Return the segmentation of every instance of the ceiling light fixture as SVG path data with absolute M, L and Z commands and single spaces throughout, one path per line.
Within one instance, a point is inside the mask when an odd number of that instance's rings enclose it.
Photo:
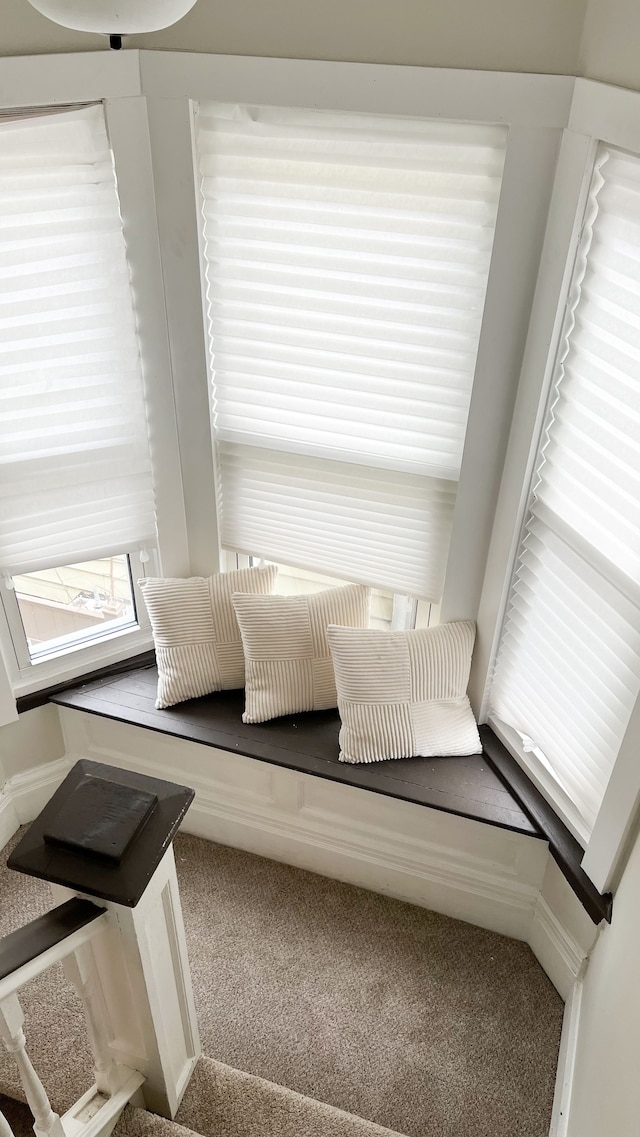
M 109 35 L 110 47 L 118 49 L 122 46 L 121 36 L 161 30 L 175 23 L 194 7 L 196 0 L 28 0 L 34 8 L 49 19 L 64 27 L 82 31 Z

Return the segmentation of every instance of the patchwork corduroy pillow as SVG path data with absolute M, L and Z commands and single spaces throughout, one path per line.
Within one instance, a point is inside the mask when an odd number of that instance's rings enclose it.
M 335 707 L 337 701 L 335 683 L 327 636 L 327 625 L 338 622 L 353 628 L 365 628 L 368 622 L 370 591 L 362 585 L 348 585 L 305 596 L 257 596 L 234 594 L 232 599 L 241 633 L 245 659 L 245 711 L 242 717 L 245 723 L 258 723 L 283 715 Z
M 160 709 L 219 690 L 240 688 L 244 686 L 244 660 L 240 634 L 231 598 L 234 592 L 271 593 L 277 576 L 277 566 L 264 566 L 217 574 L 211 577 L 171 578 L 148 578 L 139 581 L 151 622 L 158 667 L 158 683 L 156 707 Z
M 477 727 L 466 692 L 476 625 L 469 621 L 460 621 L 425 629 L 393 633 L 336 626 L 328 627 L 328 638 L 334 665 L 340 717 L 340 762 L 365 763 L 416 756 L 462 756 L 481 752 L 482 748 Z

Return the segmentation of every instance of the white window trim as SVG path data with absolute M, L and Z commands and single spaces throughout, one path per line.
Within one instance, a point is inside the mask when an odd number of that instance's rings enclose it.
M 6 669 L 15 698 L 41 690 L 52 684 L 70 679 L 98 667 L 123 659 L 150 649 L 153 645 L 150 623 L 141 591 L 137 583 L 138 577 L 150 576 L 159 573 L 156 549 L 146 550 L 149 560 L 143 563 L 139 559 L 139 549 L 116 550 L 129 556 L 137 621 L 135 626 L 109 632 L 91 642 L 78 642 L 67 649 L 35 661 L 30 658 L 23 626 L 14 592 L 1 583 L 2 591 L 0 609 L 0 637 L 3 641 Z
M 523 366 L 495 518 L 478 618 L 479 646 L 474 659 L 472 686 L 482 722 L 487 718 L 489 688 L 529 499 L 529 488 L 555 366 L 556 352 L 565 316 L 566 303 L 596 151 L 599 141 L 640 155 L 640 94 L 577 78 L 566 132 L 562 143 Z M 599 891 L 612 889 L 620 875 L 630 835 L 640 808 L 640 765 L 636 759 L 640 745 L 640 703 L 638 699 L 620 749 L 596 822 L 588 839 L 578 837 L 586 847 L 582 867 Z M 507 747 L 577 837 L 579 830 L 568 819 L 558 788 L 544 778 L 514 737 L 498 721 L 489 720 Z
M 158 534 L 158 554 L 145 568 L 167 575 L 188 575 L 190 568 L 180 457 L 174 405 L 172 363 L 170 354 L 157 217 L 154 207 L 154 183 L 146 105 L 140 84 L 139 55 L 134 50 L 112 59 L 110 55 L 91 53 L 82 55 L 0 60 L 1 89 L 8 92 L 0 109 L 103 101 L 108 132 L 113 152 L 129 263 L 136 296 L 136 308 L 149 420 Z M 15 698 L 58 682 L 72 681 L 78 675 L 149 649 L 153 643 L 142 596 L 136 595 L 139 627 L 119 630 L 92 644 L 75 646 L 68 652 L 43 661 L 26 663 L 23 652 L 16 657 L 12 632 L 19 645 L 24 636 L 17 612 L 7 614 L 4 604 L 0 605 L 0 646 L 5 667 L 0 666 L 0 725 L 15 718 Z
M 589 836 L 582 818 L 545 763 L 544 756 L 525 747 L 518 732 L 496 716 L 489 715 L 488 722 L 496 735 L 508 749 L 530 780 L 561 819 L 580 844 L 584 845 Z
M 169 66 L 154 53 L 141 52 L 141 75 L 148 98 L 189 94 L 191 99 L 232 103 L 309 107 L 443 118 L 468 122 L 496 122 L 509 124 L 504 175 L 471 404 L 451 540 L 451 549 L 441 608 L 441 620 L 476 618 L 513 400 L 513 376 L 518 370 L 523 353 L 540 250 L 552 188 L 560 131 L 567 119 L 573 80 L 562 77 L 485 73 L 310 61 L 172 55 Z M 513 272 L 514 248 L 518 251 L 518 273 Z M 213 465 L 210 451 L 202 461 Z M 197 310 L 202 311 L 202 294 L 200 290 Z

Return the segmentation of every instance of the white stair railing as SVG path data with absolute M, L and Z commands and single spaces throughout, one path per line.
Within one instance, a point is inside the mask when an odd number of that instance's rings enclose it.
M 51 889 L 63 905 L 0 941 L 0 1041 L 16 1062 L 24 1094 L 33 1115 L 35 1137 L 108 1137 L 125 1105 L 131 1100 L 167 1117 L 174 1117 L 200 1051 L 172 846 L 168 848 L 135 908 L 104 901 L 101 908 L 55 884 Z M 61 1117 L 55 1112 L 29 1056 L 23 1028 L 24 1016 L 17 994 L 21 987 L 59 961 L 81 999 L 94 1063 L 95 1084 Z M 80 916 L 76 930 L 56 932 L 66 905 L 68 918 L 70 905 L 76 907 L 71 919 Z M 13 1137 L 7 1121 L 0 1118 L 0 1137 Z M 14 942 L 21 935 L 27 944 Z
M 24 1015 L 17 996 L 14 994 L 0 1002 L 0 1035 L 7 1050 L 15 1059 L 26 1098 L 35 1120 L 34 1131 L 37 1137 L 66 1137 L 59 1115 L 53 1111 L 44 1087 L 33 1066 L 27 1052 L 25 1035 L 23 1029 Z
M 33 1114 L 35 1137 L 108 1137 L 125 1105 L 132 1100 L 165 1117 L 173 1118 L 201 1052 L 171 840 L 195 793 L 187 787 L 82 760 L 80 759 L 9 858 L 9 867 L 48 880 L 60 906 L 0 940 L 0 1039 L 16 1061 L 24 1093 Z M 23 985 L 59 961 L 82 1002 L 94 1064 L 95 1084 L 61 1117 L 55 1113 L 28 1054 L 18 993 Z M 73 853 L 62 851 L 49 839 L 48 824 L 57 825 L 65 808 L 73 835 Z M 131 852 L 120 830 L 134 815 L 145 794 L 148 808 Z M 97 833 L 104 835 L 105 810 L 110 826 L 109 860 L 90 854 Z M 10 1137 L 7 1122 L 1 1119 L 0 1137 Z M 122 803 L 124 789 L 131 790 L 131 802 Z M 93 787 L 93 797 L 83 794 L 87 784 Z M 79 811 L 74 830 L 73 809 Z M 114 855 L 120 845 L 120 861 Z
M 125 1082 L 131 1070 L 115 1061 L 113 1054 L 115 1039 L 110 1017 L 91 944 L 84 945 L 62 961 L 65 976 L 73 986 L 82 1002 L 90 1045 L 94 1059 L 94 1072 L 96 1087 L 100 1093 L 110 1096 L 118 1092 Z

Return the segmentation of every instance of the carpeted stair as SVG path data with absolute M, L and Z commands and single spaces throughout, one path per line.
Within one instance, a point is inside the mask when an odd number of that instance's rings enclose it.
M 257 1077 L 233 1069 L 213 1059 L 202 1057 L 198 1063 L 169 1134 L 168 1123 L 142 1110 L 127 1107 L 114 1132 L 114 1137 L 186 1137 L 186 1131 L 192 1131 L 206 1137 L 402 1137 L 390 1130 Z
M 233 1069 L 213 1059 L 202 1057 L 197 1065 L 174 1122 L 130 1105 L 126 1107 L 113 1132 L 113 1137 L 211 1137 L 404 1137 L 385 1128 L 262 1079 Z M 30 1112 L 23 1104 L 0 1097 L 0 1108 L 11 1125 L 15 1137 L 32 1137 L 32 1120 Z

